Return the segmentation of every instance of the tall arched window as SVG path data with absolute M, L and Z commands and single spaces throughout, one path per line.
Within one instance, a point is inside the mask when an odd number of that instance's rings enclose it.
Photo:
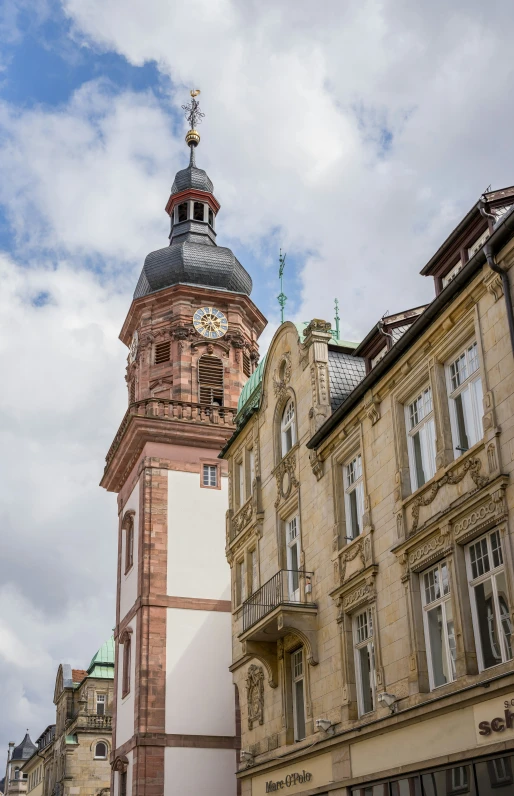
M 214 405 L 223 406 L 223 363 L 219 358 L 211 355 L 204 355 L 199 359 L 198 366 L 199 390 L 200 404 Z
M 123 657 L 122 680 L 122 698 L 129 694 L 131 685 L 131 629 L 127 628 L 120 637 L 120 641 L 123 645 Z
M 294 401 L 291 398 L 287 403 L 282 414 L 281 427 L 281 443 L 282 457 L 293 447 L 296 442 L 295 409 Z
M 122 526 L 125 536 L 125 575 L 133 567 L 134 548 L 134 512 L 127 512 L 123 520 Z
M 98 742 L 95 746 L 94 759 L 107 759 L 107 744 L 103 742 Z

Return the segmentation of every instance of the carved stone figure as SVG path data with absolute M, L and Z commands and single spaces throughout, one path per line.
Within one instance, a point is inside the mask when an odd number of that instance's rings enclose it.
M 253 729 L 254 724 L 258 724 L 262 725 L 264 720 L 264 673 L 262 668 L 252 664 L 249 668 L 246 683 L 248 714 L 248 726 L 249 730 Z

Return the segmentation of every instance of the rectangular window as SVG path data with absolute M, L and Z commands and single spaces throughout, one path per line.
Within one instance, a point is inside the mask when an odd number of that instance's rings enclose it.
M 286 522 L 286 555 L 288 575 L 288 580 L 289 600 L 293 602 L 300 602 L 300 577 L 299 573 L 300 557 L 300 534 L 299 517 L 296 516 Z
M 244 559 L 243 559 L 236 563 L 236 605 L 241 605 L 245 601 L 246 597 L 246 568 Z
M 179 223 L 187 221 L 188 215 L 188 204 L 189 203 L 185 202 L 179 205 L 178 206 L 177 211 L 178 221 Z
M 250 594 L 254 594 L 258 588 L 258 566 L 257 551 L 258 550 L 254 549 L 249 552 L 249 563 L 250 585 Z
M 447 286 L 455 277 L 459 273 L 462 268 L 462 261 L 459 259 L 458 261 L 442 279 L 442 284 L 443 288 Z
M 213 212 L 209 207 L 208 214 L 208 222 L 211 227 L 213 227 L 214 223 L 214 217 Z
M 170 353 L 171 345 L 170 341 L 164 341 L 166 342 L 156 343 L 155 346 L 154 364 L 161 364 L 170 361 Z
M 512 659 L 510 610 L 500 534 L 499 530 L 494 530 L 469 545 L 467 549 L 467 564 L 474 630 L 480 671 Z
M 363 715 L 375 710 L 376 678 L 372 615 L 370 608 L 354 616 L 354 646 L 359 715 Z
M 488 228 L 468 249 L 468 256 L 470 260 L 485 243 L 490 235 Z
M 466 451 L 480 440 L 483 436 L 482 420 L 483 414 L 483 394 L 479 368 L 478 352 L 477 343 L 475 342 L 463 351 L 447 368 L 447 373 L 451 423 L 455 454 L 457 456 Z
M 305 724 L 305 682 L 304 671 L 303 648 L 300 648 L 291 654 L 292 680 L 293 713 L 294 727 L 294 740 L 299 741 L 305 738 L 306 731 Z
M 456 675 L 455 667 L 456 653 L 455 633 L 447 565 L 444 561 L 420 575 L 425 639 L 429 672 L 431 690 L 454 680 Z
M 218 469 L 216 465 L 204 464 L 203 467 L 203 487 L 217 487 L 217 471 Z
M 100 716 L 106 715 L 105 714 L 106 698 L 106 694 L 97 694 L 96 699 L 96 714 Z
M 236 510 L 242 506 L 245 502 L 244 479 L 244 463 L 242 458 L 235 462 L 235 484 L 234 482 L 235 490 L 235 506 Z
M 408 447 L 411 481 L 411 486 L 413 491 L 419 488 L 432 478 L 435 473 L 435 430 L 431 388 L 427 387 L 411 403 L 406 406 L 406 421 L 408 432 Z
M 252 494 L 255 477 L 255 457 L 254 450 L 252 447 L 248 452 L 248 468 L 249 474 L 248 483 L 248 497 Z
M 199 202 L 194 202 L 193 209 L 193 219 L 196 221 L 204 221 L 204 207 L 203 203 Z
M 370 361 L 371 368 L 375 367 L 376 364 L 384 358 L 388 350 L 387 346 L 384 346 L 377 355 L 374 356 Z
M 129 694 L 131 685 L 131 642 L 130 635 L 126 635 L 123 645 L 123 658 L 122 681 L 122 699 Z
M 345 494 L 345 507 L 346 519 L 347 541 L 354 539 L 362 532 L 363 498 L 363 490 L 362 467 L 361 455 L 358 455 L 348 464 L 343 467 Z

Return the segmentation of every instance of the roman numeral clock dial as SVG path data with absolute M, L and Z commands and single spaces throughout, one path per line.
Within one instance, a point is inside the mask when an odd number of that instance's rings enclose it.
M 199 309 L 194 313 L 193 320 L 194 326 L 197 332 L 206 338 L 211 339 L 217 339 L 225 335 L 228 330 L 228 322 L 224 314 L 214 307 L 204 307 Z

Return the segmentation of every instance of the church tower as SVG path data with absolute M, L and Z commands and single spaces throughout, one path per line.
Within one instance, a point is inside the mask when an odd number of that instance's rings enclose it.
M 169 245 L 147 255 L 120 338 L 128 349 L 127 382 L 128 408 L 108 452 L 101 486 L 118 494 L 119 525 L 116 626 L 116 668 L 112 758 L 114 796 L 198 796 L 236 796 L 236 700 L 229 667 L 232 659 L 231 632 L 230 572 L 225 557 L 225 515 L 228 508 L 228 477 L 225 462 L 216 457 L 233 432 L 239 394 L 258 363 L 258 338 L 267 322 L 250 299 L 252 280 L 230 249 L 216 245 L 217 216 L 220 208 L 207 173 L 196 166 L 195 156 L 200 137 L 195 127 L 202 117 L 195 92 L 191 92 L 191 103 L 185 108 L 191 127 L 185 138 L 190 150 L 190 165 L 176 174 L 166 209 L 170 219 Z

